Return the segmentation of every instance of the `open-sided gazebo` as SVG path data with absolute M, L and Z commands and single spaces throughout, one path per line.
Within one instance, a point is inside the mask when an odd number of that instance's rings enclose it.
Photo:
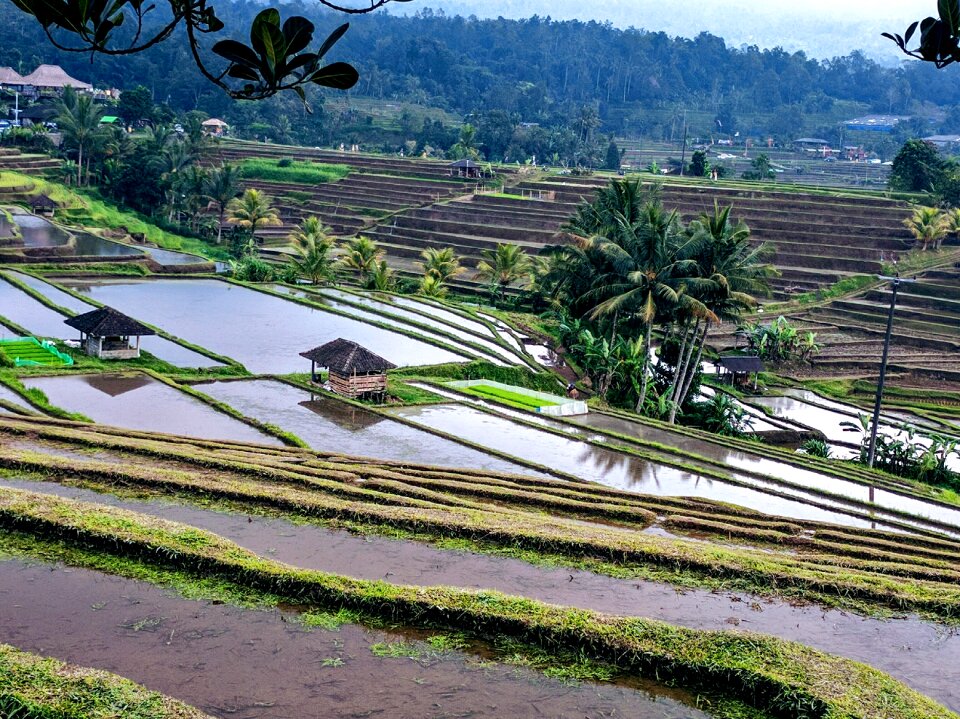
M 64 320 L 65 324 L 81 331 L 81 341 L 87 354 L 102 359 L 135 359 L 140 357 L 140 337 L 157 334 L 154 330 L 108 306 Z M 135 344 L 131 344 L 131 338 L 135 338 Z
M 724 356 L 719 358 L 718 367 L 718 372 L 725 381 L 729 381 L 731 385 L 743 387 L 749 385 L 749 377 L 753 373 L 753 387 L 756 391 L 758 373 L 763 372 L 765 368 L 761 359 L 756 356 Z
M 317 369 L 326 367 L 329 371 L 329 381 L 332 390 L 341 395 L 353 398 L 382 398 L 386 391 L 386 371 L 395 368 L 394 364 L 354 342 L 342 338 L 338 338 L 321 346 L 300 354 L 311 361 L 311 376 L 314 382 L 318 381 Z
M 481 165 L 470 159 L 460 159 L 448 165 L 452 176 L 469 179 L 480 178 L 483 171 Z

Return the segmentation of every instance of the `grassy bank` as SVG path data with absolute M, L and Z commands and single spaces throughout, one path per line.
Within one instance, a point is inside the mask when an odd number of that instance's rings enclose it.
M 258 158 L 247 158 L 238 163 L 242 177 L 254 180 L 283 183 L 312 185 L 333 182 L 347 176 L 351 170 L 348 166 L 339 164 L 325 164 L 307 161 Z
M 213 719 L 200 711 L 113 674 L 69 664 L 21 651 L 8 645 L 0 644 L 0 716 L 14 719 Z

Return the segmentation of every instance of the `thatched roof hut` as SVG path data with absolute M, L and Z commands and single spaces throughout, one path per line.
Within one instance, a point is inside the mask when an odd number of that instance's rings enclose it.
M 23 78 L 23 85 L 32 86 L 40 90 L 63 90 L 67 85 L 77 90 L 92 91 L 93 86 L 89 83 L 78 80 L 70 76 L 58 65 L 41 64 L 36 70 Z
M 360 397 L 383 396 L 386 390 L 386 371 L 395 368 L 394 364 L 354 342 L 342 338 L 338 338 L 321 346 L 300 354 L 311 361 L 311 374 L 315 382 L 318 378 L 316 372 L 318 367 L 328 369 L 331 388 L 339 394 L 354 398 Z
M 480 164 L 470 159 L 461 159 L 449 164 L 448 167 L 451 171 L 451 175 L 464 178 L 479 178 L 482 173 L 482 168 Z
M 65 324 L 81 332 L 81 340 L 85 345 L 87 354 L 102 359 L 134 359 L 140 357 L 140 337 L 157 334 L 151 328 L 109 307 L 104 307 L 64 320 Z M 136 338 L 135 346 L 130 344 L 131 336 Z
M 757 356 L 725 356 L 719 358 L 718 371 L 730 380 L 731 384 L 743 386 L 749 383 L 749 375 L 754 374 L 754 389 L 757 385 L 757 375 L 765 370 L 764 362 Z
M 25 83 L 25 78 L 10 67 L 0 67 L 0 86 L 5 87 L 22 87 Z

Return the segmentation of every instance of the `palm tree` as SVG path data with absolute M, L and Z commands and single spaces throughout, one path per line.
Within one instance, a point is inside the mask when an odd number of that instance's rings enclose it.
M 394 289 L 396 285 L 393 269 L 389 268 L 385 260 L 381 260 L 370 276 L 369 283 L 369 288 L 384 292 L 390 291 Z
M 428 248 L 421 252 L 422 262 L 420 263 L 424 271 L 425 275 L 434 277 L 437 282 L 441 285 L 445 284 L 448 280 L 461 274 L 466 271 L 460 264 L 459 259 L 452 247 L 440 248 Z
M 418 290 L 419 294 L 429 297 L 440 299 L 444 298 L 447 294 L 448 290 L 438 278 L 434 275 L 426 274 L 421 280 Z
M 695 323 L 694 333 L 685 358 L 681 357 L 680 379 L 674 388 L 673 399 L 675 403 L 671 423 L 675 417 L 675 409 L 683 405 L 701 360 L 708 332 L 715 318 L 721 321 L 740 322 L 744 311 L 757 306 L 756 295 L 770 295 L 769 279 L 778 275 L 778 271 L 765 260 L 772 254 L 772 247 L 765 243 L 758 246 L 751 245 L 749 228 L 741 221 L 734 226 L 730 219 L 731 206 L 721 208 L 716 201 L 713 214 L 703 213 L 689 225 L 687 232 L 692 241 L 698 276 L 687 280 L 688 287 L 714 316 Z
M 931 245 L 934 250 L 939 249 L 941 243 L 949 231 L 950 221 L 938 208 L 930 207 L 921 207 L 914 210 L 913 215 L 902 222 L 922 246 L 923 251 L 929 249 Z
M 87 94 L 73 95 L 73 99 L 67 102 L 61 101 L 58 108 L 59 112 L 56 121 L 66 143 L 77 148 L 78 153 L 77 170 L 77 185 L 82 184 L 82 169 L 84 165 L 84 152 L 104 134 L 103 127 L 100 123 L 103 114 L 102 109 L 94 105 L 92 96 Z
M 334 265 L 330 254 L 334 244 L 329 234 L 329 228 L 324 227 L 317 217 L 307 217 L 290 236 L 291 243 L 295 246 L 297 254 L 289 258 L 289 262 L 296 270 L 299 275 L 308 279 L 316 286 L 332 279 L 334 275 Z
M 226 208 L 230 221 L 239 226 L 250 230 L 252 237 L 256 231 L 259 227 L 272 226 L 277 226 L 282 224 L 277 211 L 271 205 L 271 199 L 256 189 L 251 188 L 244 191 L 242 195 L 229 201 Z
M 220 244 L 222 240 L 222 231 L 228 203 L 241 193 L 240 178 L 240 170 L 238 166 L 230 163 L 226 163 L 210 170 L 205 191 L 206 196 L 216 204 L 218 212 L 218 220 L 217 243 Z
M 498 244 L 495 250 L 486 249 L 481 252 L 482 259 L 477 265 L 474 279 L 491 282 L 495 289 L 495 296 L 502 298 L 507 287 L 514 282 L 528 275 L 532 266 L 531 260 L 520 246 L 511 244 Z
M 345 250 L 339 261 L 341 265 L 356 272 L 358 277 L 358 282 L 362 287 L 367 287 L 371 276 L 377 269 L 378 264 L 381 260 L 383 252 L 373 240 L 364 236 L 358 236 L 347 243 Z

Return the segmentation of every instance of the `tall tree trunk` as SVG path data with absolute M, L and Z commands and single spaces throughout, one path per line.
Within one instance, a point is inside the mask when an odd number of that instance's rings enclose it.
M 222 230 L 224 221 L 225 211 L 225 205 L 219 204 L 218 226 L 217 239 L 217 244 L 220 245 L 222 241 Z
M 601 397 L 604 399 L 612 381 L 612 377 L 613 369 L 608 358 L 607 366 L 603 375 Z M 617 328 L 619 312 L 615 311 L 612 324 L 610 343 L 611 358 L 617 335 Z
M 679 401 L 681 405 L 685 402 L 691 387 L 693 378 L 700 366 L 701 361 L 706 342 L 707 337 L 710 327 L 710 321 L 707 320 L 700 338 L 699 348 L 697 352 L 696 360 L 692 366 L 692 370 L 688 374 L 681 392 Z
M 682 394 L 683 388 L 687 383 L 688 374 L 692 374 L 695 371 L 692 363 L 692 357 L 697 345 L 697 339 L 700 333 L 700 321 L 698 318 L 690 335 L 689 344 L 684 357 L 682 357 L 682 367 L 675 380 L 672 397 L 671 397 L 673 404 L 671 408 L 669 423 L 675 424 L 676 415 L 682 403 Z
M 649 370 L 650 358 L 649 360 L 652 323 L 647 323 L 645 330 L 643 350 L 644 352 L 644 360 L 642 366 L 642 370 L 643 374 L 642 378 L 640 395 L 636 407 L 636 412 L 641 413 L 645 402 L 648 386 Z
M 673 424 L 675 420 L 677 407 L 676 400 L 679 385 L 682 383 L 682 378 L 685 371 L 688 356 L 687 348 L 690 343 L 691 336 L 696 333 L 698 327 L 697 323 L 692 330 L 688 327 L 683 334 L 683 339 L 680 350 L 678 354 L 672 382 L 669 391 L 669 398 L 672 404 L 669 415 L 669 423 Z
M 78 143 L 78 158 L 77 181 L 77 187 L 80 187 L 82 182 L 83 155 L 83 147 L 82 143 Z

